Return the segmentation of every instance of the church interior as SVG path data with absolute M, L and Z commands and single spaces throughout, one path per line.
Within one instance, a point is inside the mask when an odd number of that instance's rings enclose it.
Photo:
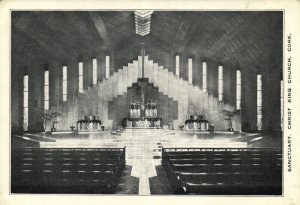
M 110 10 L 106 11 L 11 11 L 11 102 L 10 109 L 11 138 L 10 142 L 11 152 L 10 181 L 12 194 L 96 194 L 141 195 L 282 195 L 282 149 L 283 85 L 282 81 L 283 55 L 283 13 L 278 11 L 178 11 L 156 10 Z

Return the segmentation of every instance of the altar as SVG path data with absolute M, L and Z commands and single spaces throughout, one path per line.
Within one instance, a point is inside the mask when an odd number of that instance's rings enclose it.
M 147 87 L 149 86 L 153 86 L 153 85 L 149 83 L 148 79 L 144 78 L 139 78 L 137 83 L 133 84 L 132 88 L 134 91 L 135 95 L 129 99 L 128 106 L 128 117 L 123 119 L 122 123 L 123 127 L 128 128 L 161 128 L 163 125 L 163 121 L 161 117 L 159 116 L 157 106 L 156 99 L 152 94 L 147 92 Z
M 132 89 L 134 94 L 128 98 L 128 117 L 123 119 L 122 122 L 123 127 L 128 128 L 161 128 L 163 125 L 163 121 L 158 112 L 156 101 L 158 97 L 152 94 L 151 89 L 155 89 L 153 83 L 149 83 L 149 79 L 144 77 L 144 63 L 142 63 L 142 78 L 138 78 L 137 82 L 132 85 Z M 142 48 L 142 61 L 144 61 L 145 50 Z M 158 88 L 156 88 L 156 89 L 158 93 Z
M 142 92 L 142 99 L 139 101 L 135 101 L 130 103 L 129 110 L 129 117 L 124 119 L 123 120 L 123 127 L 130 128 L 138 127 L 143 128 L 148 128 L 152 127 L 161 128 L 162 126 L 162 118 L 157 115 L 156 101 L 152 102 L 152 101 L 145 103 L 144 96 Z
M 101 123 L 101 121 L 96 116 L 92 115 L 93 116 L 84 116 L 84 119 L 78 120 L 77 123 L 77 130 L 80 131 L 96 131 L 101 130 L 103 129 Z
M 208 120 L 205 119 L 205 115 L 201 114 L 194 113 L 192 114 L 187 116 L 187 120 L 185 122 L 185 128 L 188 132 L 190 130 L 199 131 L 207 131 L 212 129 Z
M 154 118 L 125 118 L 123 121 L 123 126 L 127 128 L 148 128 L 152 127 L 161 128 L 162 126 L 162 118 L 156 117 Z

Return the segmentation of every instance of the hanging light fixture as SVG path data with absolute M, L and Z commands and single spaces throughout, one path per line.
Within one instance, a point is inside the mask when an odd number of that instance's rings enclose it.
M 138 10 L 134 12 L 135 16 L 135 21 L 136 33 L 142 36 L 144 36 L 150 33 L 151 16 L 153 12 L 152 10 Z

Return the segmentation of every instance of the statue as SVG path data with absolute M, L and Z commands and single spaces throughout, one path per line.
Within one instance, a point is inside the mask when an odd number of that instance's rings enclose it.
M 234 116 L 240 112 L 240 109 L 233 111 L 225 110 L 221 111 L 223 112 L 225 116 L 224 120 L 230 121 L 229 122 L 229 128 L 226 130 L 230 131 L 234 131 L 233 127 L 232 126 L 232 120 Z
M 56 112 L 51 112 L 51 110 L 48 111 L 50 112 L 45 112 L 43 118 L 44 129 L 46 132 L 46 120 L 48 120 L 52 122 L 52 124 L 51 131 L 54 132 L 56 131 L 56 127 L 55 125 L 61 121 L 58 121 L 57 117 L 61 115 L 60 113 Z

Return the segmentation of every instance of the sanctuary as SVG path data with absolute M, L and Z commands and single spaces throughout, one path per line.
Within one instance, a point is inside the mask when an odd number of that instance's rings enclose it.
M 268 11 L 134 10 L 95 10 L 49 11 L 11 10 L 10 114 L 10 142 L 8 164 L 10 179 L 0 185 L 10 187 L 10 194 L 28 194 L 32 197 L 40 197 L 35 194 L 67 194 L 162 195 L 184 194 L 199 195 L 283 195 L 282 161 L 283 101 L 284 92 L 283 81 L 283 11 Z

